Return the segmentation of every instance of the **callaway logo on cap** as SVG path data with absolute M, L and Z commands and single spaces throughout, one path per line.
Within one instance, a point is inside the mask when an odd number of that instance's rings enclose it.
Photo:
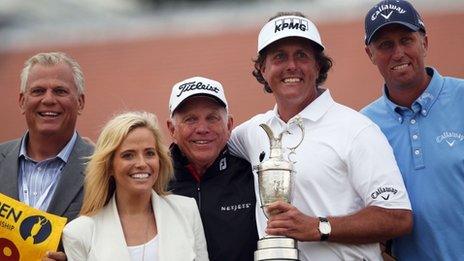
M 387 25 L 392 24 L 400 24 L 405 26 L 414 31 L 421 31 L 425 32 L 425 26 L 419 14 L 409 2 L 401 0 L 385 0 L 372 7 L 365 17 L 365 44 L 368 45 L 372 41 L 373 37 L 378 30 Z
M 190 97 L 195 96 L 203 96 L 212 97 L 227 109 L 228 109 L 227 100 L 226 100 L 224 91 L 221 83 L 207 78 L 197 76 L 195 77 L 189 78 L 177 83 L 173 86 L 170 98 L 169 105 L 170 116 L 172 117 L 173 113 L 179 106 L 183 101 Z
M 321 38 L 317 29 L 315 25 L 311 21 L 306 18 L 298 16 L 280 16 L 270 21 L 264 25 L 259 34 L 258 41 L 258 53 L 266 47 L 272 43 L 283 38 L 290 37 L 300 37 L 305 38 L 310 40 L 320 47 L 323 51 L 324 47 L 322 44 Z

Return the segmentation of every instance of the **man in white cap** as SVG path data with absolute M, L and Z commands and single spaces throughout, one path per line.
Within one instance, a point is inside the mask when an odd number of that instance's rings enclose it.
M 437 69 L 425 66 L 425 59 L 428 48 L 428 39 L 422 18 L 413 6 L 408 1 L 395 1 L 388 0 L 380 2 L 371 8 L 365 18 L 365 36 L 366 52 L 374 65 L 376 65 L 385 82 L 382 96 L 361 111 L 379 125 L 391 144 L 408 192 L 414 214 L 414 224 L 412 233 L 393 240 L 393 254 L 401 260 L 464 260 L 464 116 L 464 80 L 440 75 Z
M 409 232 L 412 226 L 412 215 L 407 194 L 391 148 L 378 126 L 362 115 L 334 101 L 329 90 L 321 87 L 333 62 L 324 53 L 324 47 L 317 29 L 313 23 L 300 13 L 278 13 L 261 30 L 258 40 L 258 53 L 253 74 L 268 93 L 272 93 L 276 102 L 274 109 L 256 116 L 234 129 L 229 144 L 233 153 L 244 157 L 254 165 L 269 157 L 269 139 L 259 125 L 265 122 L 276 134 L 283 133 L 282 143 L 285 157 L 293 161 L 295 167 L 293 198 L 291 204 L 278 201 L 267 206 L 269 212 L 279 212 L 267 220 L 257 206 L 258 234 L 282 235 L 299 240 L 300 260 L 381 260 L 379 241 L 398 236 Z M 304 139 L 299 147 L 292 149 L 303 137 L 297 123 L 301 121 L 304 129 Z
M 194 77 L 181 81 L 173 86 L 169 104 L 170 118 L 167 123 L 168 128 L 174 142 L 171 146 L 171 154 L 173 158 L 175 179 L 169 184 L 173 193 L 195 198 L 197 202 L 202 219 L 210 260 L 222 261 L 253 260 L 253 254 L 258 238 L 255 217 L 255 197 L 251 165 L 246 160 L 233 156 L 229 152 L 227 145 L 233 123 L 232 117 L 229 115 L 227 101 L 221 83 L 213 80 L 201 77 Z

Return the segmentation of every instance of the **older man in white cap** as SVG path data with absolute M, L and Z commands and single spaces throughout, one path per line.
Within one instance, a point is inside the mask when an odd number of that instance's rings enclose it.
M 296 171 L 292 204 L 276 202 L 266 206 L 271 213 L 278 213 L 267 220 L 257 207 L 258 234 L 284 235 L 299 240 L 300 260 L 381 260 L 379 241 L 398 236 L 409 232 L 412 226 L 412 216 L 409 200 L 391 148 L 378 126 L 362 115 L 334 101 L 328 89 L 323 89 L 320 85 L 326 80 L 328 71 L 332 65 L 331 59 L 325 55 L 321 38 L 315 25 L 302 14 L 297 13 L 280 13 L 271 19 L 261 30 L 258 40 L 258 53 L 253 74 L 269 93 L 273 93 L 276 103 L 274 109 L 256 116 L 234 129 L 229 144 L 233 152 L 247 159 L 254 165 L 269 157 L 269 139 L 259 125 L 265 122 L 276 134 L 283 133 L 282 143 L 286 159 L 290 153 Z M 297 125 L 304 126 L 304 139 L 299 147 L 292 149 L 303 137 Z
M 174 193 L 195 198 L 199 208 L 205 232 L 210 260 L 224 261 L 245 260 L 253 260 L 253 254 L 258 238 L 255 217 L 255 197 L 251 165 L 247 161 L 230 154 L 227 145 L 233 123 L 232 117 L 228 113 L 228 107 L 223 88 L 219 82 L 201 77 L 194 77 L 181 81 L 173 86 L 169 104 L 170 118 L 167 123 L 169 131 L 174 141 L 171 148 L 175 172 L 175 179 L 170 184 L 170 188 Z

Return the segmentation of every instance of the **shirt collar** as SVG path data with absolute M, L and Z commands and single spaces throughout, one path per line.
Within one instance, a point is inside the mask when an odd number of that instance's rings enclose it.
M 425 118 L 429 113 L 430 109 L 435 102 L 438 96 L 442 89 L 444 80 L 442 76 L 434 68 L 428 67 L 426 69 L 428 75 L 432 77 L 427 87 L 421 95 L 415 100 L 411 106 L 411 109 L 415 112 L 413 113 L 420 112 Z M 398 105 L 391 101 L 388 97 L 388 91 L 385 84 L 383 90 L 383 99 L 385 103 L 395 117 L 400 117 L 400 122 L 402 115 L 398 112 L 408 110 L 408 108 Z
M 170 146 L 171 157 L 173 158 L 173 164 L 175 168 L 181 168 L 179 169 L 185 168 L 192 174 L 190 167 L 188 167 L 191 163 L 176 143 L 172 143 Z M 201 179 L 218 175 L 222 171 L 228 167 L 222 168 L 221 164 L 220 159 L 225 158 L 228 153 L 228 145 L 226 144 L 222 151 L 219 154 L 212 164 L 205 172 L 200 179 Z M 177 180 L 182 180 L 186 177 L 180 172 L 173 171 Z M 192 175 L 197 182 L 199 180 Z M 196 173 L 195 176 L 199 176 Z
M 66 145 L 54 158 L 59 158 L 63 160 L 66 164 L 67 162 L 77 139 L 77 132 L 74 132 L 72 137 Z M 26 132 L 21 141 L 21 145 L 20 152 L 18 158 L 22 156 L 25 158 L 33 161 L 27 154 L 26 144 L 29 137 L 29 132 Z
M 292 122 L 298 115 L 303 119 L 307 119 L 313 122 L 318 121 L 329 109 L 335 102 L 331 96 L 329 89 L 322 89 L 323 93 L 321 94 L 313 101 L 300 112 L 289 120 L 288 122 Z M 278 108 L 275 104 L 273 111 L 275 117 L 280 119 L 278 112 Z

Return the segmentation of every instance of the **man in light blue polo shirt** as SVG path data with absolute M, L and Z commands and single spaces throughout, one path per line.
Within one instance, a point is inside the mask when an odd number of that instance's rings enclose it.
M 464 260 L 464 80 L 455 78 L 441 76 L 435 68 L 425 67 L 424 59 L 427 51 L 428 41 L 424 24 L 420 16 L 411 4 L 405 1 L 395 1 L 385 0 L 373 7 L 367 14 L 365 20 L 366 39 L 366 52 L 385 80 L 384 95 L 361 111 L 380 126 L 392 146 L 408 192 L 414 215 L 413 233 L 393 240 L 393 253 L 401 260 Z

